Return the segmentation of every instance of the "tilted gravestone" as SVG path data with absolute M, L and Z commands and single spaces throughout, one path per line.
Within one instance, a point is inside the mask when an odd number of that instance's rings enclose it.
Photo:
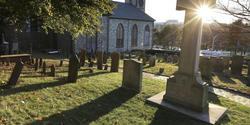
M 113 52 L 111 55 L 111 60 L 112 58 L 111 65 L 111 72 L 118 72 L 119 68 L 120 56 L 121 55 L 117 52 Z
M 134 90 L 138 92 L 140 92 L 142 88 L 142 69 L 143 67 L 142 62 L 141 62 L 134 60 L 126 60 L 128 59 L 124 60 L 123 77 L 122 83 L 122 87 L 127 88 Z
M 68 76 L 68 82 L 75 83 L 77 82 L 78 72 L 79 67 L 80 63 L 79 59 L 76 54 L 73 54 L 70 59 L 69 63 Z
M 242 74 L 242 70 L 244 61 L 244 57 L 242 56 L 240 56 L 234 55 L 232 58 L 231 73 L 235 75 L 241 75 Z
M 46 75 L 46 62 L 44 60 L 42 67 L 42 74 Z
M 19 60 L 18 60 L 14 68 L 8 83 L 8 86 L 12 86 L 16 85 L 20 75 L 22 71 L 24 65 L 23 62 L 22 62 Z
M 202 77 L 208 79 L 210 79 L 212 74 L 211 75 L 212 71 L 212 66 L 209 58 L 207 57 L 200 57 L 199 67 L 201 74 Z
M 101 51 L 97 52 L 97 69 L 99 70 L 103 70 L 103 52 L 99 52 Z
M 83 66 L 85 65 L 86 51 L 86 49 L 82 49 L 80 55 L 80 65 Z
M 55 67 L 56 66 L 52 65 L 50 67 L 50 72 L 49 76 L 54 77 L 55 77 Z
M 148 99 L 149 102 L 156 104 L 165 108 L 171 109 L 194 118 L 211 124 L 215 124 L 224 114 L 226 112 L 226 108 L 209 103 L 208 102 L 208 86 L 201 78 L 198 71 L 199 67 L 199 62 L 200 48 L 202 36 L 202 18 L 198 16 L 196 11 L 198 7 L 204 4 L 212 7 L 216 5 L 216 0 L 177 0 L 177 10 L 185 10 L 185 17 L 181 49 L 179 67 L 178 71 L 175 75 L 167 80 L 167 87 L 166 91 L 156 95 Z
M 153 56 L 152 55 L 149 59 L 149 66 L 153 67 L 154 65 L 155 67 L 156 62 L 155 64 L 156 60 L 157 59 Z
M 41 58 L 40 57 L 39 68 L 41 68 L 43 63 L 43 59 Z

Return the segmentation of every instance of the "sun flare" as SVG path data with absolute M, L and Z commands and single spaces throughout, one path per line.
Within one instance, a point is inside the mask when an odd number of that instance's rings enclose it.
M 198 16 L 202 18 L 204 20 L 202 21 L 208 22 L 206 21 L 211 21 L 212 19 L 212 14 L 213 16 L 212 11 L 213 13 L 212 9 L 207 6 L 203 6 L 201 7 L 197 10 L 197 12 Z

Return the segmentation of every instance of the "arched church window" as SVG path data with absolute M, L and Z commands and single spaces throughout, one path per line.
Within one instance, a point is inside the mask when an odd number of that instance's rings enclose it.
M 150 42 L 150 28 L 148 24 L 145 28 L 144 35 L 144 44 L 142 45 L 146 46 L 149 46 Z
M 136 24 L 135 24 L 132 29 L 132 33 L 131 42 L 131 46 L 133 47 L 137 47 L 138 43 L 137 45 L 138 37 L 138 29 Z
M 124 29 L 122 24 L 119 24 L 117 28 L 116 35 L 117 38 L 116 43 L 116 48 L 123 48 L 124 46 Z

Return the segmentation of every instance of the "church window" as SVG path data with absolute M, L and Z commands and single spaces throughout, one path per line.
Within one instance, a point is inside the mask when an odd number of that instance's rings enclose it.
M 131 42 L 131 46 L 133 47 L 137 47 L 138 43 L 137 45 L 138 37 L 138 29 L 136 24 L 135 24 L 132 29 L 132 33 Z
M 117 28 L 116 35 L 117 39 L 116 42 L 116 48 L 123 48 L 124 46 L 124 29 L 122 25 L 123 24 L 119 24 Z
M 146 46 L 149 46 L 150 42 L 150 28 L 148 24 L 145 28 L 144 35 L 144 44 L 142 45 Z

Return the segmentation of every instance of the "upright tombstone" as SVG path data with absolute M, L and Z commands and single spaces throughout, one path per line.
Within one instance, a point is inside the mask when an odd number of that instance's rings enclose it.
M 199 62 L 200 49 L 202 29 L 202 21 L 201 17 L 198 17 L 196 11 L 198 7 L 204 4 L 210 6 L 214 6 L 216 1 L 214 0 L 177 0 L 177 10 L 185 10 L 185 18 L 182 41 L 180 59 L 179 65 L 179 69 L 175 76 L 167 80 L 167 88 L 166 92 L 163 92 L 155 96 L 148 99 L 149 102 L 162 106 L 166 108 L 174 110 L 194 118 L 211 124 L 215 124 L 225 112 L 226 108 L 212 104 L 208 104 L 208 85 L 202 81 L 200 76 L 198 72 Z M 205 2 L 212 2 L 208 3 Z
M 230 64 L 230 58 L 228 57 L 223 57 L 224 70 L 229 70 Z
M 50 74 L 48 74 L 52 77 L 55 77 L 55 67 L 56 66 L 52 65 L 50 67 Z
M 142 71 L 143 67 L 142 62 L 141 62 L 134 60 L 126 60 L 128 59 L 124 60 L 123 76 L 122 85 L 123 88 L 126 88 L 134 90 L 138 92 L 140 92 L 142 88 Z
M 61 58 L 59 65 L 59 67 L 62 67 L 63 65 L 63 60 Z
M 120 56 L 121 55 L 117 52 L 113 52 L 111 55 L 111 60 L 112 58 L 111 65 L 111 72 L 118 72 L 119 68 Z
M 97 52 L 97 69 L 99 70 L 103 70 L 103 52 L 99 52 L 101 51 Z
M 234 55 L 232 58 L 231 73 L 235 75 L 241 75 L 242 74 L 242 70 L 244 61 L 244 57 L 242 56 L 240 56 Z
M 41 58 L 40 57 L 39 68 L 41 68 L 43 63 L 43 59 Z
M 42 67 L 42 74 L 46 75 L 46 62 L 44 60 Z
M 250 83 L 250 60 L 248 63 L 248 80 Z
M 16 85 L 20 75 L 22 71 L 24 65 L 23 62 L 22 62 L 19 60 L 18 60 L 14 68 L 8 83 L 8 86 L 12 86 Z
M 153 56 L 152 55 L 149 59 L 149 66 L 153 67 L 154 65 L 155 67 L 156 62 L 156 58 Z
M 211 77 L 212 70 L 212 66 L 210 61 L 208 57 L 200 57 L 199 67 L 201 74 L 202 77 L 208 79 L 212 78 Z
M 107 64 L 108 56 L 107 52 L 106 54 L 105 52 L 103 55 L 103 64 Z
M 70 59 L 69 63 L 68 76 L 68 82 L 75 83 L 76 83 L 78 75 L 78 71 L 80 63 L 79 59 L 76 54 L 73 54 Z
M 80 66 L 84 66 L 85 64 L 86 50 L 87 49 L 82 49 L 80 55 Z

